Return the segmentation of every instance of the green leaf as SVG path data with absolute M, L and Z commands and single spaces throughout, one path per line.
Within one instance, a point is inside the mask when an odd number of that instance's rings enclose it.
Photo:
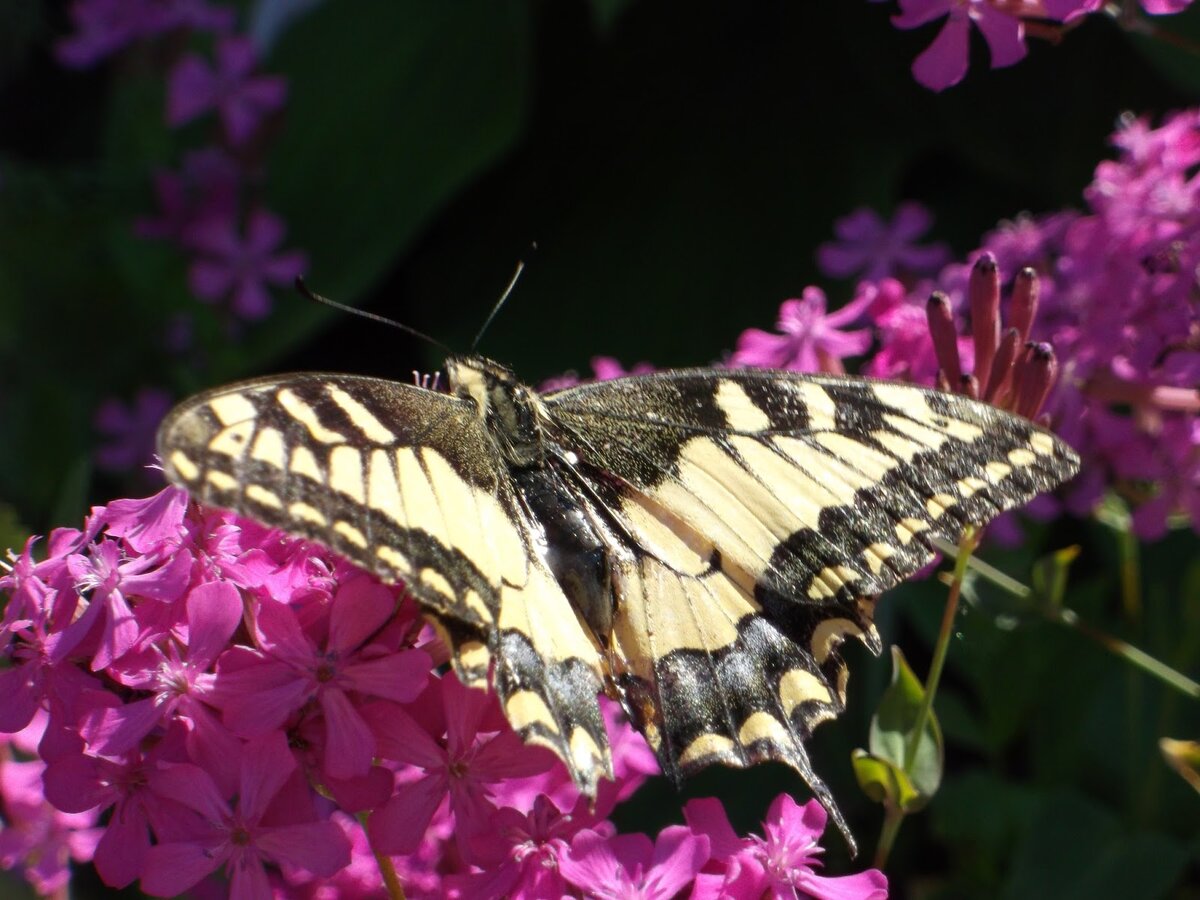
M 930 710 L 910 761 L 908 747 L 917 727 L 917 720 L 925 698 L 924 687 L 909 667 L 900 648 L 892 646 L 893 680 L 881 698 L 870 728 L 869 753 L 858 749 L 853 756 L 855 771 L 863 790 L 878 802 L 890 802 L 906 812 L 916 811 L 928 803 L 940 784 L 943 768 L 943 739 L 936 715 Z
M 940 782 L 943 768 L 943 742 L 941 730 L 935 714 L 930 710 L 910 763 L 906 762 L 907 748 L 917 726 L 917 718 L 926 697 L 924 687 L 908 665 L 899 647 L 893 646 L 893 681 L 882 697 L 870 730 L 870 747 L 873 754 L 890 760 L 903 768 L 912 779 L 916 788 L 927 799 L 935 793 Z
M 900 767 L 890 761 L 876 757 L 859 748 L 852 752 L 852 763 L 857 780 L 864 793 L 875 802 L 907 811 L 919 809 L 924 803 L 909 777 Z

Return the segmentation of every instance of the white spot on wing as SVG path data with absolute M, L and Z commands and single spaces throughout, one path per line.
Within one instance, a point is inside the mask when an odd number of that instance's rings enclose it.
M 363 434 L 367 439 L 376 443 L 387 444 L 395 442 L 397 436 L 390 430 L 365 406 L 358 400 L 335 384 L 331 384 L 326 387 L 330 397 L 346 414 L 351 421 Z

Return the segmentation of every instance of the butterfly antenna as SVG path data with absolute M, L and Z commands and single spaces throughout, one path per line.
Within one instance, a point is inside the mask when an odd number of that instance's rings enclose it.
M 315 293 L 310 289 L 299 275 L 295 280 L 295 288 L 302 295 L 311 300 L 349 314 L 355 315 L 402 330 L 441 349 L 448 355 L 455 355 L 454 351 L 445 344 L 410 326 L 378 314 L 341 303 Z
M 526 265 L 524 260 L 519 260 L 514 272 L 504 291 L 479 330 L 470 346 L 470 352 L 474 353 L 484 334 L 512 293 Z M 537 250 L 537 243 L 532 243 L 530 249 Z

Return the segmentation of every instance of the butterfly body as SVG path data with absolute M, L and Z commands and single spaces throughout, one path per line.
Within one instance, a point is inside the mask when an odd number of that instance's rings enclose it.
M 844 705 L 846 670 L 837 648 L 848 634 L 881 648 L 871 620 L 875 596 L 929 561 L 933 535 L 955 540 L 967 524 L 979 524 L 1069 477 L 1078 463 L 1069 447 L 1027 421 L 965 398 L 900 384 L 762 370 L 677 370 L 600 382 L 541 395 L 500 364 L 473 355 L 448 359 L 449 394 L 356 376 L 304 374 L 256 379 L 201 394 L 173 410 L 160 430 L 159 447 L 168 477 L 198 498 L 325 544 L 388 581 L 404 580 L 449 644 L 459 676 L 468 684 L 493 685 L 512 724 L 525 739 L 554 749 L 586 793 L 612 768 L 597 696 L 601 691 L 620 699 L 657 754 L 665 772 L 677 778 L 717 762 L 737 767 L 777 759 L 798 771 L 846 831 L 833 799 L 810 765 L 803 744 L 817 724 L 838 714 Z

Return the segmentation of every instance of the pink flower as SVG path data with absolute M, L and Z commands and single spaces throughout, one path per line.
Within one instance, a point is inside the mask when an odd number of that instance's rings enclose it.
M 61 632 L 53 652 L 55 660 L 64 659 L 95 626 L 98 630 L 98 645 L 92 658 L 93 671 L 103 668 L 133 649 L 141 631 L 129 603 L 131 596 L 170 602 L 182 595 L 188 584 L 191 560 L 187 552 L 179 552 L 165 561 L 154 556 L 143 556 L 126 559 L 119 544 L 111 540 L 103 540 L 92 545 L 87 554 L 72 554 L 66 561 L 79 591 L 87 594 L 83 613 Z
M 323 876 L 331 876 L 350 862 L 350 848 L 345 833 L 331 821 L 295 821 L 274 826 L 269 818 L 272 802 L 287 803 L 286 789 L 296 766 L 283 733 L 272 732 L 248 743 L 243 754 L 236 804 L 228 803 L 206 771 L 189 763 L 169 766 L 154 775 L 154 790 L 200 814 L 200 825 L 186 838 L 164 841 L 149 849 L 140 886 L 149 894 L 174 897 L 223 866 L 231 881 L 231 897 L 241 900 L 268 900 L 273 896 L 264 864 L 286 864 Z M 298 807 L 289 803 L 288 808 L 294 812 Z
M 731 365 L 790 369 L 805 372 L 845 372 L 842 359 L 864 353 L 871 345 L 871 332 L 866 328 L 848 331 L 841 328 L 861 319 L 871 303 L 871 298 L 860 297 L 833 313 L 826 314 L 826 297 L 820 289 L 808 286 L 800 299 L 785 300 L 780 309 L 777 327 L 783 334 L 775 335 L 756 329 L 748 329 L 739 337 L 737 348 L 730 361 Z
M 389 802 L 372 815 L 368 826 L 372 844 L 382 852 L 405 854 L 415 850 L 439 806 L 449 797 L 459 849 L 469 858 L 472 839 L 488 822 L 494 809 L 489 786 L 504 779 L 524 777 L 548 770 L 553 759 L 549 752 L 526 746 L 503 718 L 493 695 L 464 687 L 452 674 L 431 682 L 420 702 L 412 708 L 413 715 L 393 704 L 372 706 L 367 715 L 378 738 L 381 756 L 411 765 L 416 770 L 399 787 Z
M 143 217 L 134 222 L 134 231 L 139 237 L 175 241 L 188 247 L 192 246 L 192 229 L 208 220 L 225 221 L 233 219 L 237 211 L 238 193 L 243 174 L 235 161 L 221 149 L 210 147 L 186 153 L 180 171 L 161 170 L 154 173 L 153 180 L 160 211 L 158 218 Z
M 559 868 L 564 878 L 591 897 L 615 900 L 634 898 L 641 900 L 671 900 L 692 882 L 710 857 L 710 840 L 682 826 L 672 826 L 663 830 L 654 843 L 645 834 L 632 834 L 610 837 L 591 829 L 580 832 L 573 840 L 569 852 L 559 859 Z
M 184 805 L 158 795 L 151 785 L 151 778 L 161 762 L 182 762 L 186 760 L 183 741 L 184 728 L 174 727 L 145 753 L 135 750 L 126 756 L 110 758 L 80 754 L 65 755 L 54 760 L 46 768 L 43 778 L 46 798 L 59 809 L 69 813 L 92 810 L 94 815 L 112 806 L 113 811 L 95 849 L 94 864 L 104 882 L 111 887 L 127 887 L 141 876 L 151 841 L 151 827 L 160 841 L 180 839 L 189 826 L 195 827 L 193 812 Z
M 711 843 L 713 862 L 698 879 L 692 900 L 732 896 L 786 898 L 801 896 L 832 900 L 887 900 L 887 879 L 880 871 L 872 869 L 855 875 L 831 877 L 817 875 L 813 870 L 820 867 L 818 841 L 826 826 L 827 814 L 818 801 L 811 800 L 801 808 L 788 794 L 780 794 L 771 805 L 764 823 L 764 837 L 739 838 L 733 830 L 720 801 L 711 798 L 688 801 L 684 809 L 685 820 L 693 831 L 708 838 Z
M 0 803 L 4 810 L 4 826 L 0 831 L 0 869 L 21 869 L 23 877 L 44 897 L 65 894 L 70 877 L 71 861 L 83 862 L 91 859 L 101 832 L 94 827 L 96 812 L 62 812 L 47 803 L 42 793 L 42 776 L 44 765 L 41 761 L 18 762 L 6 757 L 10 755 L 8 747 L 0 758 Z
M 167 123 L 173 126 L 179 126 L 212 109 L 217 109 L 229 141 L 236 146 L 246 143 L 257 130 L 263 116 L 283 108 L 287 93 L 287 80 L 277 76 L 251 76 L 257 62 L 257 55 L 252 41 L 247 37 L 234 36 L 221 39 L 216 46 L 216 68 L 211 68 L 205 59 L 197 55 L 185 56 L 176 66 L 169 78 L 167 104 Z
M 393 590 L 362 574 L 340 585 L 320 622 L 310 622 L 306 631 L 293 608 L 267 597 L 260 602 L 257 619 L 258 649 L 238 647 L 225 652 L 218 665 L 214 701 L 223 708 L 225 723 L 237 733 L 247 736 L 282 727 L 290 716 L 311 699 L 317 702 L 325 720 L 325 771 L 337 779 L 365 775 L 375 754 L 375 739 L 357 707 L 363 697 L 379 697 L 401 703 L 415 698 L 426 685 L 431 660 L 423 650 L 399 648 L 394 631 L 376 635 L 396 612 L 398 604 Z
M 901 12 L 891 20 L 900 29 L 913 29 L 945 16 L 946 22 L 932 44 L 916 58 L 912 68 L 914 78 L 925 87 L 940 91 L 961 81 L 968 68 L 970 24 L 974 23 L 983 35 L 989 49 L 993 69 L 1008 66 L 1021 60 L 1026 54 L 1021 20 L 999 9 L 989 0 L 898 0 Z
M 510 898 L 514 900 L 537 900 L 549 897 L 564 897 L 569 889 L 559 869 L 559 860 L 568 849 L 570 838 L 595 819 L 588 812 L 588 799 L 581 797 L 570 812 L 564 813 L 544 795 L 538 795 L 532 805 L 532 812 L 527 815 L 511 807 L 501 808 L 494 813 L 487 829 L 478 835 L 472 853 L 482 872 L 449 877 L 448 882 L 453 894 L 466 898 Z M 598 826 L 605 836 L 611 835 L 614 829 L 606 823 Z
M 266 284 L 290 285 L 307 265 L 307 257 L 300 251 L 276 252 L 285 235 L 285 224 L 275 215 L 260 209 L 248 214 L 243 237 L 238 235 L 233 218 L 209 219 L 198 223 L 190 230 L 189 243 L 200 253 L 189 269 L 189 283 L 192 290 L 200 299 L 212 302 L 231 294 L 231 306 L 236 315 L 249 320 L 261 319 L 269 313 L 271 302 Z
M 834 230 L 839 242 L 826 242 L 817 249 L 817 264 L 826 275 L 843 278 L 855 275 L 872 281 L 896 274 L 898 268 L 920 276 L 936 271 L 949 260 L 950 252 L 948 246 L 942 243 L 920 246 L 915 243 L 932 225 L 932 215 L 920 204 L 910 202 L 900 204 L 891 222 L 886 221 L 870 208 L 861 208 L 834 222 Z
M 234 11 L 227 7 L 213 7 L 201 0 L 87 0 L 75 0 L 70 9 L 70 17 L 76 30 L 57 44 L 55 50 L 58 60 L 65 66 L 85 69 L 137 40 L 156 36 L 173 29 L 185 27 L 200 30 L 225 31 L 233 25 Z
M 80 731 L 91 749 L 105 756 L 120 755 L 132 751 L 143 738 L 179 717 L 188 722 L 187 746 L 192 759 L 205 765 L 221 784 L 232 785 L 240 743 L 217 721 L 210 707 L 213 678 L 209 671 L 242 620 L 243 602 L 238 590 L 229 582 L 209 582 L 194 587 L 186 597 L 186 620 L 183 627 L 172 630 L 187 637 L 183 648 L 174 640 L 155 643 L 142 652 L 123 658 L 111 674 L 125 686 L 147 695 L 119 706 L 95 708 L 81 720 Z

